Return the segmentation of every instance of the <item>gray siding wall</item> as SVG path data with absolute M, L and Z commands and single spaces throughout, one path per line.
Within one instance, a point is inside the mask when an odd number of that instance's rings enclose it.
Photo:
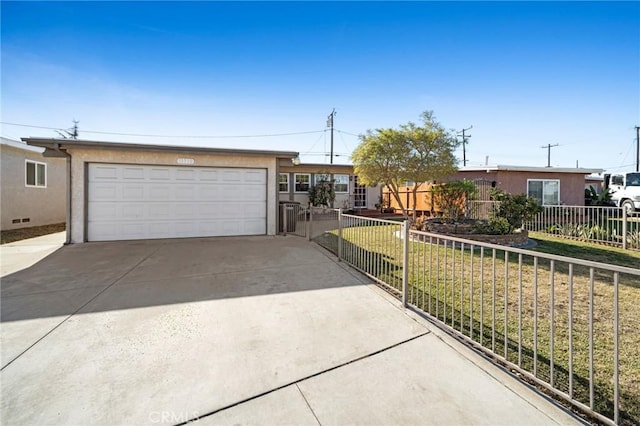
M 45 158 L 39 153 L 21 149 L 6 145 L 0 145 L 0 210 L 1 230 L 5 230 L 60 223 L 64 223 L 66 219 L 66 169 L 65 158 Z M 25 160 L 30 160 L 46 164 L 47 184 L 46 188 L 38 187 L 26 187 L 25 182 Z M 21 222 L 14 223 L 17 219 Z

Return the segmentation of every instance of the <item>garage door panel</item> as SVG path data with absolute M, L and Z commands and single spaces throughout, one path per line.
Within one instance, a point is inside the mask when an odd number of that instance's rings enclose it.
M 160 180 L 162 181 L 166 180 L 170 180 L 171 176 L 170 169 L 168 168 L 153 168 L 149 170 L 149 180 L 154 181 Z
M 171 190 L 171 186 L 167 185 L 158 185 L 155 183 L 147 185 L 148 191 L 147 189 L 146 193 L 141 194 L 141 198 L 145 201 L 171 201 L 172 197 Z
M 131 165 L 90 164 L 88 176 L 88 237 L 89 241 L 160 238 L 243 235 L 262 235 L 266 233 L 267 204 L 266 187 L 267 175 L 265 169 L 242 169 Z
M 175 169 L 173 175 L 175 180 L 180 181 L 195 181 L 197 176 L 197 171 L 196 171 L 192 169 Z
M 219 174 L 217 170 L 207 170 L 203 169 L 198 171 L 198 178 L 200 181 L 215 182 L 219 181 Z
M 125 166 L 122 170 L 122 179 L 127 180 L 141 180 L 145 179 L 145 171 L 143 167 L 137 167 Z
M 250 183 L 256 183 L 262 185 L 266 185 L 266 175 L 257 171 L 245 171 L 244 181 Z
M 111 201 L 116 199 L 117 195 L 118 189 L 116 185 L 111 183 L 102 183 L 98 184 L 95 184 L 89 194 L 89 201 Z
M 89 180 L 91 181 L 102 180 L 100 181 L 111 180 L 115 180 L 118 178 L 119 168 L 115 166 L 92 165 L 95 166 L 89 169 Z
M 139 200 L 144 199 L 145 195 L 145 187 L 141 185 L 137 184 L 125 184 L 120 187 L 121 193 L 118 197 L 118 191 L 116 191 L 115 195 L 116 196 L 109 201 L 117 201 L 119 197 L 121 200 Z

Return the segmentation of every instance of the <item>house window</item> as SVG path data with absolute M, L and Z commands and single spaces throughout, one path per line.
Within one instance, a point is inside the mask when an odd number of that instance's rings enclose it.
M 328 174 L 318 173 L 314 175 L 314 185 L 318 185 L 318 183 L 323 182 L 330 182 L 330 175 Z
M 349 191 L 349 175 L 343 175 L 338 174 L 334 175 L 334 188 L 336 193 L 348 193 Z
M 311 180 L 311 175 L 309 174 L 296 173 L 295 175 L 294 173 L 295 187 L 295 192 L 308 192 Z
M 560 205 L 560 200 L 559 194 L 560 188 L 560 180 L 535 180 L 531 179 L 527 181 L 527 192 L 528 196 L 534 198 L 542 205 Z
M 287 173 L 280 173 L 279 176 L 279 192 L 289 192 L 289 174 Z
M 46 188 L 46 164 L 32 161 L 26 160 L 25 167 L 25 185 L 28 187 L 41 187 Z

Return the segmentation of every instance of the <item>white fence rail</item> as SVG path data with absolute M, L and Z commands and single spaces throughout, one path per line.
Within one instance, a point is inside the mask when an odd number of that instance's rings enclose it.
M 346 215 L 338 212 L 338 229 L 320 234 L 316 241 L 402 299 L 405 305 L 422 313 L 452 333 L 525 378 L 606 424 L 640 424 L 640 412 L 636 370 L 640 352 L 637 336 L 637 319 L 626 315 L 637 302 L 640 289 L 640 269 L 622 267 L 410 230 L 407 223 Z
M 624 209 L 615 207 L 595 206 L 544 206 L 543 211 L 532 220 L 525 224 L 525 228 L 530 231 L 543 233 L 569 239 L 585 241 L 611 245 L 620 246 L 626 249 L 640 250 L 640 213 L 627 214 Z

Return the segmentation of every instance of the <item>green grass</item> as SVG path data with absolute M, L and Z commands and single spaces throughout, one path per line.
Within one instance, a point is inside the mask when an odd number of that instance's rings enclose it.
M 600 244 L 571 240 L 563 239 L 543 233 L 531 232 L 530 236 L 538 245 L 531 250 L 539 252 L 569 257 L 627 267 L 636 268 L 640 267 L 640 251 L 627 250 L 617 247 L 604 246 Z
M 553 378 L 556 388 L 569 394 L 569 287 L 570 277 L 568 264 L 554 261 L 553 292 L 552 287 L 551 261 L 539 259 L 536 269 L 532 256 L 505 255 L 503 250 L 464 250 L 439 245 L 417 242 L 409 243 L 409 297 L 412 303 L 513 363 L 519 364 L 545 381 L 551 381 L 551 328 L 554 328 L 553 351 Z M 622 424 L 640 424 L 640 292 L 639 277 L 621 273 L 619 291 L 619 355 L 620 385 Z M 396 224 L 343 229 L 343 258 L 400 291 L 402 282 L 402 262 L 401 241 L 393 234 L 400 229 Z M 594 269 L 594 402 L 596 411 L 613 417 L 613 273 Z M 589 268 L 574 265 L 572 272 L 573 336 L 573 396 L 582 403 L 589 404 Z M 535 251 L 636 268 L 640 263 L 640 253 L 535 234 L 538 244 Z M 335 251 L 337 247 L 337 234 L 326 233 L 316 241 Z M 518 280 L 520 259 L 522 263 L 522 280 Z M 538 335 L 537 346 L 534 352 L 534 335 Z

